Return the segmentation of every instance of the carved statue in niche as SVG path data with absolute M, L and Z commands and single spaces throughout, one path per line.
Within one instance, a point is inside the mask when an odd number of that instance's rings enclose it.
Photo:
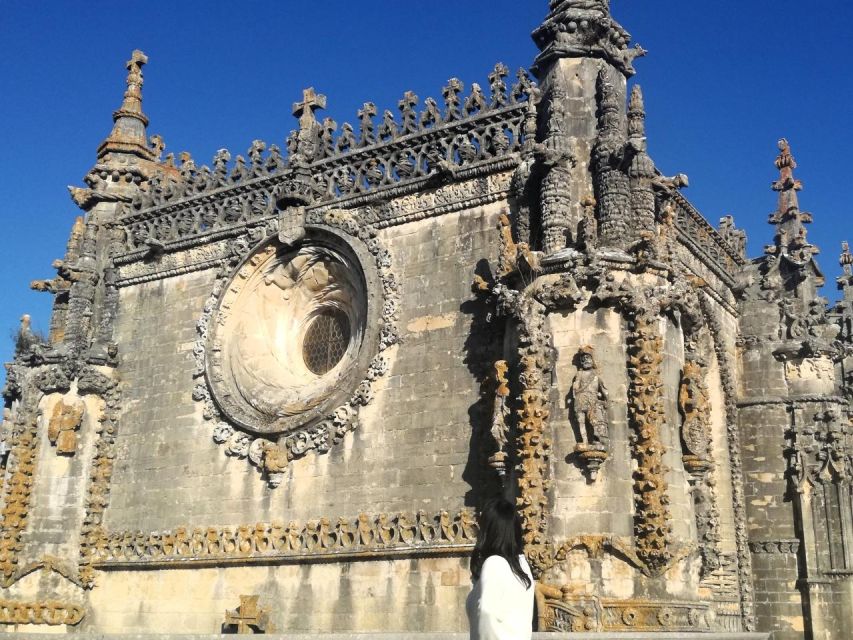
M 594 352 L 592 346 L 585 346 L 580 349 L 575 357 L 577 373 L 572 382 L 570 391 L 566 398 L 566 405 L 569 410 L 569 416 L 576 430 L 577 443 L 575 451 L 581 463 L 585 466 L 591 480 L 595 480 L 598 470 L 608 456 L 609 446 L 608 414 L 607 407 L 609 396 L 606 388 L 600 376 L 594 357 Z
M 682 416 L 682 423 L 681 434 L 684 462 L 688 472 L 702 474 L 710 465 L 710 405 L 707 388 L 703 379 L 703 368 L 700 362 L 693 360 L 689 360 L 684 364 L 679 392 L 679 410 Z
M 81 400 L 67 402 L 63 397 L 55 406 L 48 424 L 48 440 L 57 448 L 57 454 L 73 456 L 76 452 L 77 446 L 77 431 L 81 425 L 85 407 Z
M 489 464 L 502 478 L 505 474 L 506 468 L 506 446 L 508 442 L 508 427 L 506 420 L 510 413 L 507 401 L 510 392 L 506 375 L 508 368 L 508 363 L 504 360 L 498 360 L 494 366 L 494 380 L 495 388 L 494 405 L 491 432 L 492 437 L 497 447 L 497 451 L 489 459 Z

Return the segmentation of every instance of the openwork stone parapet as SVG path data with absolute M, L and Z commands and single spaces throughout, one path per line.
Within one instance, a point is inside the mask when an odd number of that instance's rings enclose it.
M 249 151 L 250 166 L 239 156 L 229 169 L 230 154 L 222 149 L 214 160 L 214 169 L 198 168 L 185 156 L 178 178 L 154 177 L 120 221 L 126 235 L 116 252 L 128 253 L 191 236 L 196 236 L 271 214 L 280 195 L 292 189 L 294 175 L 303 176 L 301 190 L 313 200 L 350 207 L 359 196 L 382 192 L 385 199 L 399 195 L 394 189 L 411 183 L 413 191 L 452 180 L 482 175 L 514 166 L 522 143 L 522 129 L 537 89 L 526 73 L 521 70 L 510 92 L 502 80 L 509 72 L 500 64 L 492 75 L 492 95 L 489 100 L 475 83 L 468 98 L 459 97 L 463 84 L 454 78 L 444 90 L 445 109 L 439 109 L 434 100 L 427 98 L 423 112 L 416 112 L 418 98 L 409 91 L 400 104 L 402 122 L 398 124 L 387 110 L 377 133 L 371 118 L 377 111 L 369 102 L 360 113 L 361 135 L 356 139 L 351 126 L 345 123 L 337 140 L 332 136 L 338 125 L 327 118 L 322 124 L 313 119 L 313 112 L 321 103 L 306 92 L 306 102 L 294 111 L 300 113 L 300 128 L 288 141 L 289 157 L 285 160 L 274 144 L 264 158 L 265 144 L 256 140 Z

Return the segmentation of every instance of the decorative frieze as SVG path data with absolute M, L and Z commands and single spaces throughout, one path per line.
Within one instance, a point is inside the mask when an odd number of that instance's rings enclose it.
M 618 600 L 601 598 L 593 595 L 577 595 L 567 588 L 562 589 L 549 585 L 537 584 L 538 625 L 539 631 L 573 633 L 616 632 L 644 632 L 673 633 L 706 632 L 712 629 L 714 614 L 706 602 L 659 602 L 644 600 Z
M 327 561 L 372 557 L 376 558 L 405 555 L 466 554 L 476 541 L 477 525 L 473 512 L 463 510 L 453 514 L 445 511 L 429 514 L 425 512 L 370 515 L 363 513 L 354 518 L 320 518 L 303 523 L 289 522 L 260 523 L 233 527 L 179 527 L 173 530 L 146 534 L 141 532 L 102 532 L 92 549 L 92 564 L 98 568 L 133 566 L 172 565 L 269 563 L 319 560 Z
M 0 625 L 48 625 L 52 626 L 65 625 L 76 625 L 81 622 L 85 614 L 85 608 L 79 604 L 55 600 L 33 601 L 0 600 Z
M 768 554 L 774 554 L 797 555 L 800 545 L 800 540 L 796 539 L 787 539 L 783 540 L 777 540 L 749 541 L 749 548 L 752 553 L 757 555 Z

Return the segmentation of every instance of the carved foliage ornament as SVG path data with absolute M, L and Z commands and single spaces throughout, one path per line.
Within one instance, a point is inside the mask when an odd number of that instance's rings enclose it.
M 312 449 L 325 452 L 356 426 L 358 407 L 372 400 L 371 382 L 385 372 L 386 364 L 382 352 L 396 342 L 396 281 L 390 271 L 390 256 L 377 240 L 375 229 L 357 223 L 349 213 L 335 210 L 310 214 L 304 239 L 294 245 L 283 245 L 278 238 L 266 239 L 251 253 L 246 239 L 234 243 L 235 259 L 225 264 L 199 323 L 199 340 L 196 345 L 197 375 L 206 379 L 196 387 L 194 398 L 205 403 L 205 418 L 215 422 L 214 441 L 226 446 L 227 454 L 249 459 L 267 473 L 271 485 L 278 485 L 289 461 Z

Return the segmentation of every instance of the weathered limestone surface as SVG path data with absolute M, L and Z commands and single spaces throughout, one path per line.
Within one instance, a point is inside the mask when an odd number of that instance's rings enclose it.
M 77 635 L 84 638 L 214 638 L 218 632 L 256 629 L 273 638 L 463 638 L 478 508 L 497 494 L 516 500 L 536 588 L 538 638 L 705 639 L 842 640 L 850 627 L 853 580 L 853 255 L 843 246 L 842 301 L 832 308 L 817 293 L 824 280 L 807 237 L 790 146 L 780 140 L 774 238 L 761 258 L 746 260 L 744 235 L 727 215 L 715 230 L 682 195 L 688 176 L 663 174 L 652 161 L 642 89 L 629 81 L 642 54 L 602 0 L 554 0 L 533 37 L 540 51 L 530 73 L 496 65 L 483 85 L 450 78 L 438 100 L 406 92 L 393 111 L 365 102 L 352 125 L 323 117 L 327 98 L 311 88 L 292 106 L 297 126 L 282 146 L 254 140 L 244 156 L 220 149 L 209 166 L 169 153 L 142 111 L 143 52 L 131 54 L 124 98 L 83 186 L 70 189 L 81 210 L 55 277 L 32 285 L 55 296 L 50 339 L 42 344 L 24 317 L 8 372 L 0 444 L 0 635 Z

